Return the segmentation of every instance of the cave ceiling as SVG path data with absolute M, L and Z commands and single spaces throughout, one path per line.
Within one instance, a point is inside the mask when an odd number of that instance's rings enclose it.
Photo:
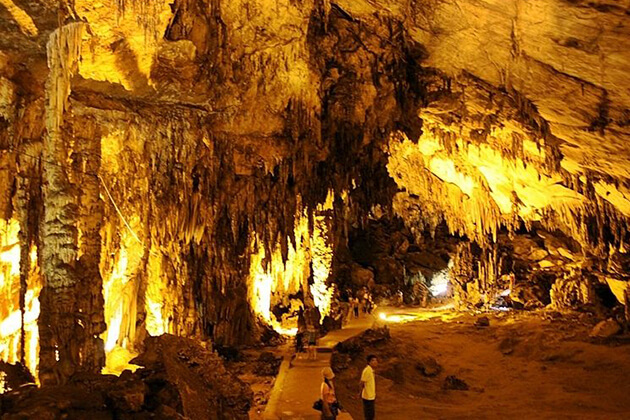
M 12 101 L 9 91 L 42 93 L 46 72 L 46 43 L 50 34 L 61 22 L 84 21 L 90 27 L 83 36 L 81 58 L 72 89 L 77 99 L 95 107 L 113 107 L 112 101 L 132 108 L 146 105 L 191 107 L 210 115 L 215 132 L 224 132 L 248 151 L 249 159 L 269 168 L 290 154 L 279 139 L 286 127 L 286 107 L 291 100 L 300 100 L 315 117 L 321 115 L 322 93 L 340 74 L 323 74 L 314 38 L 309 33 L 314 13 L 333 13 L 374 32 L 384 42 L 396 35 L 384 32 L 384 21 L 400 23 L 406 42 L 422 46 L 421 66 L 438 73 L 440 81 L 449 79 L 449 91 L 427 95 L 416 113 L 425 125 L 422 143 L 429 140 L 429 131 L 452 133 L 460 144 L 453 159 L 434 157 L 423 163 L 436 178 L 457 187 L 466 197 L 471 195 L 458 181 L 471 182 L 490 193 L 491 212 L 510 213 L 512 190 L 523 205 L 517 214 L 526 217 L 554 201 L 570 206 L 586 199 L 562 182 L 568 175 L 592 185 L 596 195 L 626 215 L 630 214 L 627 183 L 630 172 L 628 141 L 630 114 L 627 7 L 624 2 L 547 0 L 534 2 L 511 1 L 382 1 L 340 0 L 335 2 L 285 1 L 82 1 L 67 2 L 4 0 L 0 6 L 0 70 L 4 78 L 7 114 Z M 382 86 L 366 83 L 347 101 L 367 104 Z M 365 124 L 365 108 L 355 105 L 346 118 Z M 473 150 L 461 150 L 473 135 L 491 140 Z M 372 58 L 350 53 L 338 56 L 348 61 L 371 59 L 376 66 L 381 50 Z M 513 138 L 522 145 L 522 150 L 513 150 L 505 163 Z M 556 159 L 554 169 L 531 162 Z M 503 175 L 498 165 L 511 165 L 514 174 Z M 352 47 L 352 41 L 341 39 L 336 48 Z M 429 89 L 440 90 L 435 80 L 427 80 Z M 355 69 L 367 67 L 363 63 L 353 63 Z M 532 182 L 538 172 L 543 175 L 540 181 Z M 402 185 L 412 181 L 397 176 Z

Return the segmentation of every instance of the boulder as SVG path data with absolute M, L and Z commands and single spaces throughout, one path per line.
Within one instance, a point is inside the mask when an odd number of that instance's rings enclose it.
M 607 338 L 611 337 L 620 333 L 622 329 L 618 322 L 611 318 L 600 322 L 591 330 L 590 336 L 594 338 Z
M 354 286 L 361 287 L 366 287 L 370 282 L 374 280 L 374 273 L 370 269 L 364 268 L 358 264 L 352 265 L 351 274 L 351 279 Z
M 425 357 L 416 363 L 415 368 L 423 375 L 427 377 L 434 377 L 440 374 L 442 370 L 441 366 L 434 358 L 430 357 Z
M 269 352 L 262 352 L 259 357 L 254 368 L 254 373 L 259 376 L 274 376 L 278 373 L 280 366 L 282 362 L 282 357 L 276 357 L 273 353 Z
M 388 284 L 403 283 L 405 276 L 405 270 L 402 264 L 394 258 L 388 256 L 377 260 L 374 262 L 374 266 L 376 273 L 376 282 L 382 284 Z
M 504 355 L 509 355 L 513 353 L 515 349 L 519 342 L 519 340 L 513 337 L 509 337 L 505 338 L 499 343 L 498 348 L 500 352 Z
M 339 343 L 334 348 L 334 350 L 339 353 L 348 354 L 353 358 L 363 351 L 365 347 L 378 346 L 387 343 L 390 338 L 390 332 L 386 325 L 382 327 L 369 329 L 359 335 Z
M 460 379 L 453 375 L 451 375 L 446 377 L 444 382 L 443 385 L 443 389 L 448 390 L 468 390 L 469 388 L 468 384 L 464 381 Z
M 10 364 L 0 360 L 0 377 L 2 377 L 3 385 L 5 391 L 16 389 L 27 384 L 35 384 L 35 380 L 28 369 L 20 363 Z
M 620 303 L 626 305 L 625 296 L 626 290 L 630 290 L 630 282 L 624 280 L 620 280 L 608 277 L 605 279 L 611 291 L 619 302 Z
M 334 351 L 331 357 L 331 366 L 334 372 L 339 372 L 345 370 L 350 366 L 351 360 L 350 355 L 341 353 Z
M 485 316 L 483 316 L 476 319 L 474 325 L 477 327 L 488 327 L 490 324 L 489 318 Z
M 107 394 L 108 398 L 115 409 L 121 412 L 131 412 L 133 413 L 141 411 L 145 402 L 145 396 L 148 390 L 146 384 L 141 381 L 139 377 L 135 376 L 129 370 L 123 372 L 116 383 L 116 386 L 111 389 Z

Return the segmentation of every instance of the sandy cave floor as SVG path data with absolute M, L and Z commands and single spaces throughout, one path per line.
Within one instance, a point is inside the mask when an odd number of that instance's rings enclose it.
M 538 419 L 615 419 L 630 418 L 630 339 L 623 336 L 605 341 L 590 339 L 588 335 L 595 321 L 585 314 L 562 315 L 554 312 L 489 314 L 490 326 L 482 328 L 474 326 L 476 316 L 468 314 L 443 313 L 440 317 L 405 323 L 388 323 L 391 335 L 390 342 L 369 347 L 351 361 L 348 369 L 336 375 L 339 399 L 356 420 L 363 418 L 358 393 L 358 382 L 366 354 L 372 352 L 380 357 L 381 363 L 377 371 L 377 419 L 496 419 L 501 418 Z M 443 369 L 437 376 L 429 377 L 422 374 L 417 366 L 428 357 L 433 357 Z M 454 375 L 468 384 L 469 391 L 444 390 L 443 385 L 448 375 Z

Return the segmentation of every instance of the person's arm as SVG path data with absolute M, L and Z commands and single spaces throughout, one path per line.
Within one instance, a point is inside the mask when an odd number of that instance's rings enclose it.
M 366 380 L 367 380 L 366 376 L 366 372 L 365 369 L 362 373 L 360 383 L 360 388 L 359 397 L 362 398 L 363 391 L 365 387 Z

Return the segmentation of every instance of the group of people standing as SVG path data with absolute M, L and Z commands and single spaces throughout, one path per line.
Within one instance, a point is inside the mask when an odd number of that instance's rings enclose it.
M 374 369 L 378 366 L 378 357 L 370 354 L 367 358 L 367 366 L 363 369 L 360 380 L 360 388 L 359 395 L 362 401 L 364 418 L 366 420 L 375 420 L 375 412 L 376 388 Z M 322 368 L 322 373 L 323 381 L 320 388 L 320 399 L 314 407 L 322 411 L 321 420 L 336 420 L 341 407 L 337 398 L 335 390 L 334 379 L 335 375 L 330 367 Z
M 330 329 L 341 328 L 349 319 L 358 318 L 363 314 L 371 314 L 375 307 L 372 295 L 367 288 L 365 288 L 355 293 L 349 290 L 346 293 L 347 302 L 335 299 L 331 307 L 331 311 L 330 316 L 323 320 L 324 326 Z M 301 307 L 298 312 L 297 327 L 297 331 L 295 339 L 295 349 L 298 354 L 307 351 L 309 360 L 316 360 L 316 350 L 320 326 L 321 315 L 317 307 L 311 306 L 306 308 Z M 327 323 L 328 320 L 332 320 L 332 324 Z
M 295 339 L 295 343 L 296 351 L 298 354 L 303 352 L 307 347 L 308 357 L 309 360 L 317 360 L 317 353 L 316 349 L 318 338 L 318 328 L 321 315 L 316 307 L 310 307 L 305 310 L 301 307 L 298 313 L 297 331 Z
M 371 294 L 366 287 L 363 290 L 357 293 L 347 292 L 348 296 L 348 300 L 350 311 L 350 317 L 358 318 L 362 312 L 363 313 L 368 314 L 372 312 L 375 306 Z

